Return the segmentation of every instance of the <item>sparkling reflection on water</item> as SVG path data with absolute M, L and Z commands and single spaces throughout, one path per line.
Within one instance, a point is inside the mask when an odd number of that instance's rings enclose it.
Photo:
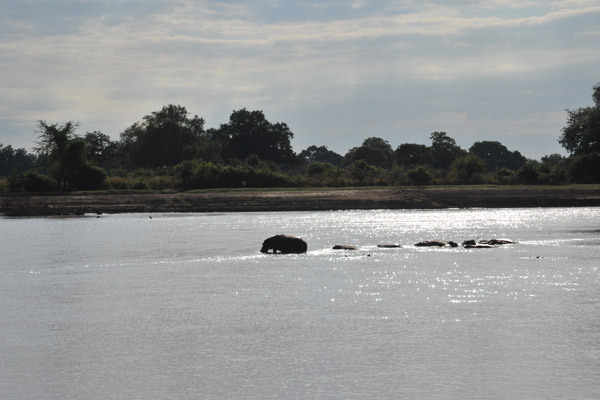
M 595 398 L 600 391 L 600 246 L 600 208 L 562 209 L 449 210 L 443 211 L 380 211 L 200 214 L 110 215 L 99 218 L 56 218 L 0 219 L 3 258 L 0 270 L 0 397 L 13 399 L 120 398 L 136 399 L 249 398 Z M 428 239 L 462 240 L 508 236 L 520 243 L 491 249 L 416 248 L 411 244 Z M 263 239 L 279 232 L 302 236 L 310 246 L 305 255 L 264 255 L 258 252 Z M 333 251 L 333 244 L 357 244 L 359 251 Z M 379 243 L 401 243 L 402 249 L 377 248 Z

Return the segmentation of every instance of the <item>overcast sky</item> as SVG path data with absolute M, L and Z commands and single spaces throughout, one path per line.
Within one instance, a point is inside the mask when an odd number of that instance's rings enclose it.
M 209 1 L 111 0 L 0 0 L 0 143 L 30 149 L 36 137 L 36 120 L 52 123 L 79 122 L 78 133 L 99 130 L 116 140 L 124 129 L 167 104 L 177 104 L 206 119 L 206 128 L 227 122 L 233 109 L 263 110 L 269 122 L 287 122 L 295 136 L 291 144 L 297 152 L 311 145 L 323 145 L 342 154 L 372 135 L 388 140 L 394 149 L 402 143 L 430 144 L 429 133 L 443 130 L 467 150 L 475 141 L 496 140 L 532 159 L 564 150 L 557 142 L 566 119 L 565 110 L 592 104 L 592 87 L 600 81 L 600 4 L 599 0 L 532 1 L 526 0 L 373 1 L 237 0 Z

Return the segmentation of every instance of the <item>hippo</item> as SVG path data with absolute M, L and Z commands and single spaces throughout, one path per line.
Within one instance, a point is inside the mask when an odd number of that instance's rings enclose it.
M 333 248 L 335 250 L 357 250 L 359 249 L 355 246 L 351 245 L 334 245 Z
M 420 247 L 448 247 L 446 246 L 452 247 L 456 247 L 459 245 L 458 244 L 452 241 L 432 240 L 428 241 L 423 241 L 415 244 L 415 246 Z
M 402 245 L 398 244 L 378 244 L 377 247 L 380 248 L 402 248 Z
M 274 254 L 278 252 L 285 254 L 292 254 L 305 253 L 307 250 L 307 243 L 300 238 L 292 236 L 284 235 L 277 235 L 266 239 L 263 243 L 260 251 L 263 253 L 268 253 L 272 249 Z

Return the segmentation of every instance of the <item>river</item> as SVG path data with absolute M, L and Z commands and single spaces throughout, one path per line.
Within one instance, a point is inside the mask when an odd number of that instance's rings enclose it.
M 0 399 L 368 399 L 468 399 L 597 399 L 600 391 L 600 208 L 525 208 L 518 209 L 292 212 L 270 213 L 132 214 L 53 218 L 0 218 Z M 308 254 L 274 255 L 259 253 L 263 239 L 281 233 L 301 236 L 308 244 Z M 519 242 L 490 249 L 424 248 L 412 245 L 426 239 L 463 240 L 506 237 Z M 332 251 L 334 244 L 357 245 L 358 251 Z M 377 248 L 381 243 L 400 243 L 403 248 Z

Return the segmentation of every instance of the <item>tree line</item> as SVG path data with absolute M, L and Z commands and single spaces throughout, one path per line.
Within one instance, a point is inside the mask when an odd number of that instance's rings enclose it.
M 226 187 L 263 187 L 401 185 L 482 184 L 543 184 L 600 183 L 600 84 L 593 86 L 594 105 L 567 111 L 567 122 L 558 141 L 570 154 L 569 158 L 554 153 L 538 160 L 526 159 L 519 151 L 509 149 L 498 141 L 477 141 L 468 149 L 463 149 L 445 132 L 433 132 L 428 136 L 432 144 L 402 143 L 394 149 L 388 141 L 378 137 L 369 137 L 342 156 L 324 146 L 312 145 L 296 154 L 290 145 L 294 135 L 286 123 L 268 121 L 262 111 L 234 110 L 227 121 L 216 128 L 205 129 L 205 119 L 189 113 L 185 107 L 171 104 L 144 117 L 124 130 L 116 142 L 100 131 L 88 132 L 81 136 L 77 134 L 77 124 L 70 121 L 63 124 L 37 121 L 37 143 L 32 153 L 0 144 L 0 191 L 30 192 L 112 189 L 147 190 L 187 190 Z

